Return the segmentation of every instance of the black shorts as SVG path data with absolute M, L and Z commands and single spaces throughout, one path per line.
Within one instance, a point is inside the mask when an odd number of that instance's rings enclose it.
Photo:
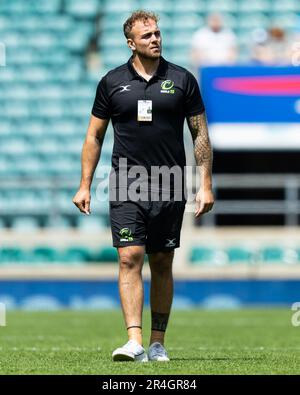
M 122 247 L 134 245 L 138 245 L 145 246 L 147 253 L 163 252 L 170 251 L 180 246 L 180 235 L 186 200 L 180 201 L 133 201 L 128 200 L 124 201 L 110 201 L 110 217 L 113 242 L 113 247 Z

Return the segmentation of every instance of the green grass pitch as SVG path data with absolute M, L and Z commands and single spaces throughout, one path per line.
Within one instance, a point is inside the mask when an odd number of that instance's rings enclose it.
M 111 362 L 111 350 L 127 342 L 121 311 L 72 311 L 50 312 L 7 312 L 7 327 L 0 327 L 0 374 L 165 374 L 300 374 L 300 346 L 299 341 L 300 327 L 293 327 L 291 323 L 292 311 L 288 308 L 280 309 L 217 311 L 191 310 L 186 311 L 174 310 L 171 316 L 165 344 L 172 361 L 163 363 L 148 362 L 143 364 L 128 362 Z M 148 346 L 150 318 L 149 310 L 144 310 L 144 345 Z

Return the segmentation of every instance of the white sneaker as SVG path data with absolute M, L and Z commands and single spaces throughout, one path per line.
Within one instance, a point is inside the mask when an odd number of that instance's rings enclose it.
M 138 343 L 134 340 L 129 340 L 125 345 L 113 351 L 112 356 L 113 361 L 128 361 L 143 362 L 147 362 L 148 358 L 144 348 Z
M 148 351 L 148 357 L 149 361 L 170 361 L 170 360 L 164 347 L 159 342 L 155 342 L 151 344 Z

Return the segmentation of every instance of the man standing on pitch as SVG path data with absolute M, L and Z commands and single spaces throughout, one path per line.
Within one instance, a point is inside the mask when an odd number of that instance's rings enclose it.
M 162 42 L 160 31 L 157 25 L 158 18 L 155 14 L 143 11 L 136 11 L 124 22 L 124 33 L 129 47 L 132 51 L 132 56 L 127 63 L 107 73 L 99 82 L 88 129 L 82 152 L 82 174 L 80 188 L 73 199 L 74 204 L 84 213 L 90 214 L 90 189 L 94 172 L 99 160 L 102 144 L 110 118 L 114 128 L 114 145 L 112 157 L 112 169 L 115 176 L 113 184 L 111 178 L 110 190 L 118 193 L 117 199 L 110 198 L 110 214 L 113 244 L 118 249 L 119 261 L 119 292 L 129 340 L 125 345 L 115 350 L 112 355 L 114 361 L 169 361 L 164 345 L 164 337 L 170 313 L 173 296 L 172 264 L 174 255 L 174 249 L 179 247 L 180 234 L 186 199 L 183 195 L 184 185 L 173 180 L 168 186 L 150 173 L 154 167 L 180 170 L 182 179 L 186 163 L 183 138 L 183 125 L 186 117 L 192 135 L 196 162 L 200 170 L 200 189 L 196 196 L 195 217 L 210 211 L 214 203 L 211 174 L 212 156 L 203 104 L 198 85 L 192 74 L 183 68 L 168 62 L 161 56 Z M 151 330 L 150 346 L 147 354 L 142 344 L 142 324 L 143 294 L 142 269 L 145 253 L 148 254 L 151 273 L 151 292 L 150 296 L 152 325 Z M 127 194 L 125 199 L 119 197 L 139 181 L 138 191 L 149 192 L 148 199 L 134 199 Z M 128 175 L 135 166 L 146 170 L 148 176 L 141 181 L 135 173 Z M 161 197 L 166 191 L 171 193 L 167 201 Z M 159 195 L 159 200 L 151 197 Z

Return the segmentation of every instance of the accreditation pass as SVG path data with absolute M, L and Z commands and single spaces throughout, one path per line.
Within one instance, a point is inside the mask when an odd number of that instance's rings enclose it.
M 138 121 L 151 122 L 152 120 L 152 100 L 138 100 Z

